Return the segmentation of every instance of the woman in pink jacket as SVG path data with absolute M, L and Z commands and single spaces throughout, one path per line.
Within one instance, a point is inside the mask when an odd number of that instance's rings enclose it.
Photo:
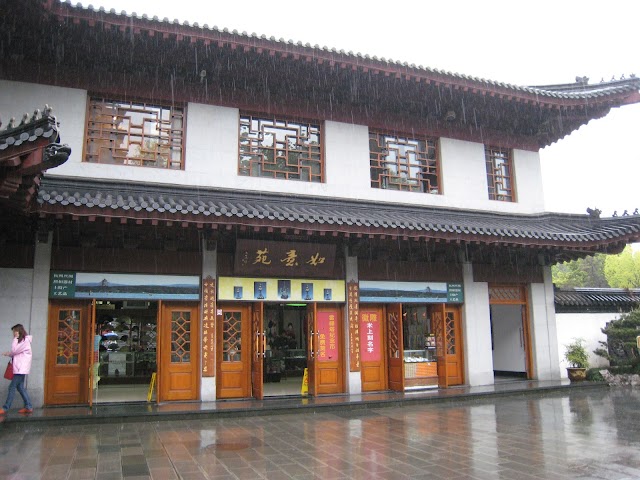
M 24 407 L 18 413 L 27 414 L 34 412 L 29 396 L 24 386 L 25 377 L 30 371 L 32 360 L 32 352 L 31 348 L 32 336 L 28 335 L 24 328 L 20 323 L 12 327 L 13 339 L 11 351 L 2 355 L 12 357 L 13 370 L 14 374 L 9 387 L 7 398 L 3 406 L 0 410 L 0 415 L 5 415 L 11 406 L 16 390 L 20 393 L 24 402 Z

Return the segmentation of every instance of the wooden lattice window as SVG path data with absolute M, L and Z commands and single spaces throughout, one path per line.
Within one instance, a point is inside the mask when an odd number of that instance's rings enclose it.
M 397 312 L 388 312 L 388 354 L 389 358 L 397 358 L 400 350 L 400 320 Z
M 239 174 L 244 176 L 276 178 L 321 183 L 323 179 L 323 164 L 320 126 L 304 122 L 297 122 L 272 118 L 260 118 L 252 116 L 240 116 L 239 152 Z
M 242 319 L 241 312 L 224 312 L 222 330 L 223 328 L 223 342 L 222 355 L 224 361 L 241 361 Z
M 510 202 L 515 202 L 515 194 L 513 186 L 513 167 L 511 153 L 509 149 L 485 146 L 485 157 L 489 199 Z
M 179 170 L 183 168 L 184 154 L 184 111 L 180 108 L 155 105 L 138 102 L 122 102 L 96 98 L 92 98 L 89 103 L 86 137 L 85 162 L 128 165 Z
M 522 286 L 516 285 L 494 285 L 489 287 L 489 299 L 491 304 L 525 304 L 527 300 L 525 290 Z
M 456 346 L 455 317 L 453 312 L 445 312 L 445 345 L 446 353 L 450 355 L 456 355 Z
M 402 137 L 376 133 L 370 133 L 369 138 L 371 186 L 375 188 L 420 192 L 435 194 L 440 194 L 439 166 L 437 148 L 437 140 L 428 138 L 420 139 Z
M 79 362 L 81 313 L 80 310 L 60 310 L 58 316 L 57 337 L 57 346 L 56 365 L 77 365 Z
M 171 363 L 190 363 L 191 345 L 191 311 L 173 311 L 171 319 Z

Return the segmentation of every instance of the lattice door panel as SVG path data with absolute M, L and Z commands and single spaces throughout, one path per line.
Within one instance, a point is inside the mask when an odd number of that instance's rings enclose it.
M 490 303 L 518 304 L 527 302 L 523 286 L 513 285 L 503 285 L 499 286 L 489 286 L 489 295 Z
M 79 363 L 80 339 L 81 310 L 60 310 L 58 315 L 57 328 L 57 347 L 56 364 L 61 365 L 75 365 Z
M 171 328 L 171 363 L 189 363 L 191 360 L 191 311 L 172 311 Z
M 396 358 L 400 348 L 400 326 L 399 317 L 397 312 L 388 312 L 388 346 L 389 358 Z
M 455 317 L 453 312 L 446 312 L 445 315 L 445 338 L 444 338 L 446 353 L 451 355 L 455 355 L 457 348 L 456 344 L 455 323 Z
M 432 312 L 432 320 L 434 328 L 434 333 L 436 341 L 436 357 L 443 357 L 445 350 L 445 336 L 443 327 L 442 316 L 442 312 Z
M 242 316 L 241 312 L 224 312 L 222 328 L 223 344 L 222 349 L 223 361 L 240 361 L 241 359 L 242 322 Z

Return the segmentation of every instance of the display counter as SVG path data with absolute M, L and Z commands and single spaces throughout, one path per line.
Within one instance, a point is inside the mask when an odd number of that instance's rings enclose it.
M 405 389 L 428 388 L 436 388 L 438 385 L 437 362 L 435 358 L 435 348 L 428 348 L 419 350 L 405 350 L 404 355 Z

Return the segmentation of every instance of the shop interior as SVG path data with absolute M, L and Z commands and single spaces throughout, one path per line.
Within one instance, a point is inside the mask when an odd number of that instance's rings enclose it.
M 429 305 L 403 305 L 403 312 L 402 316 L 405 377 L 405 390 L 428 388 L 437 388 L 438 384 L 435 337 L 429 311 Z
M 304 371 L 307 366 L 306 313 L 306 304 L 265 304 L 263 321 L 266 334 L 265 356 L 263 370 L 263 390 L 264 396 L 286 396 L 301 395 L 302 384 Z
M 156 302 L 132 300 L 128 301 L 97 300 L 96 305 L 96 326 L 94 340 L 94 355 L 97 350 L 97 363 L 93 370 L 94 380 L 93 403 L 128 402 L 146 402 L 148 398 L 149 388 L 153 373 L 157 372 L 157 320 L 158 306 Z

